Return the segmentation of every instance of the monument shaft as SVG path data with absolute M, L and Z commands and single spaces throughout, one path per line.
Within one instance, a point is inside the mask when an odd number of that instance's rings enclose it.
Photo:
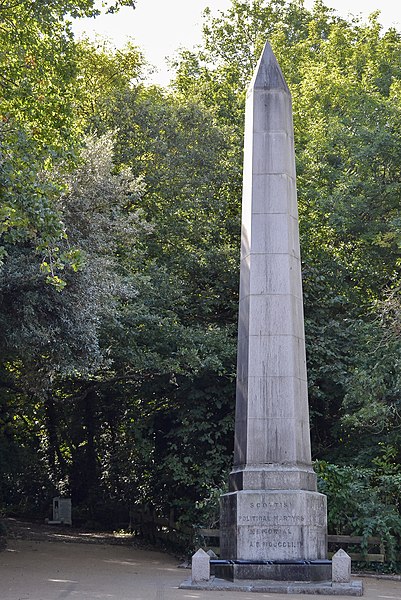
M 229 493 L 221 497 L 221 554 L 223 558 L 254 560 L 322 559 L 326 557 L 326 498 L 316 492 L 316 480 L 311 461 L 301 274 L 291 96 L 273 52 L 267 42 L 250 86 L 246 102 L 239 317 L 235 443 L 234 466 L 230 476 Z

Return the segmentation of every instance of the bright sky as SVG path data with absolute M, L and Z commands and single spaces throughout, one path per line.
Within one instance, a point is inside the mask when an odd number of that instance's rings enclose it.
M 231 4 L 231 0 L 137 0 L 136 9 L 124 7 L 117 14 L 101 16 L 95 19 L 81 19 L 75 23 L 74 30 L 78 36 L 84 32 L 92 39 L 98 34 L 110 39 L 115 46 L 121 47 L 130 39 L 140 47 L 149 63 L 157 67 L 157 71 L 151 79 L 161 85 L 167 85 L 171 77 L 165 58 L 174 56 L 175 51 L 180 47 L 191 48 L 202 41 L 202 14 L 205 7 L 209 6 L 213 14 L 218 15 L 218 11 L 225 11 Z M 325 0 L 325 4 L 335 9 L 342 16 L 346 17 L 350 14 L 366 17 L 377 9 L 381 11 L 381 23 L 386 28 L 394 25 L 401 30 L 401 4 L 396 0 Z M 313 5 L 313 0 L 305 0 L 305 4 L 308 8 Z

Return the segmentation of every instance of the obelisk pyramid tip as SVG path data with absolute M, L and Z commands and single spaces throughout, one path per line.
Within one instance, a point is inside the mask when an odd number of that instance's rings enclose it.
M 255 70 L 253 78 L 250 85 L 250 89 L 281 90 L 289 93 L 289 90 L 283 75 L 276 58 L 268 41 L 267 41 L 264 48 Z

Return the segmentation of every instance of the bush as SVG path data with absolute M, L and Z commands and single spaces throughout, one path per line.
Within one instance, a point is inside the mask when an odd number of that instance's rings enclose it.
M 380 465 L 370 468 L 364 468 L 352 466 L 339 466 L 322 461 L 318 461 L 314 466 L 318 476 L 318 490 L 327 496 L 328 504 L 328 529 L 331 534 L 356 535 L 364 537 L 361 547 L 363 552 L 367 550 L 369 537 L 374 536 L 380 537 L 384 543 L 387 560 L 391 563 L 396 563 L 396 553 L 400 551 L 401 529 L 401 517 L 400 513 L 401 493 L 401 473 L 384 473 Z

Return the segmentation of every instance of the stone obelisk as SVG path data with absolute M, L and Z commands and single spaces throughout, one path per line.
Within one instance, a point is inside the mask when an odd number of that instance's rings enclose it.
M 222 558 L 237 561 L 236 578 L 309 578 L 297 571 L 297 564 L 306 561 L 325 562 L 326 554 L 326 497 L 316 491 L 316 478 L 311 462 L 302 290 L 291 95 L 270 45 L 266 44 L 248 91 L 245 119 L 244 168 L 238 347 L 236 417 L 234 467 L 230 475 L 229 492 L 221 497 L 220 541 Z M 328 571 L 326 566 L 319 575 L 318 567 L 313 579 L 326 579 Z M 269 568 L 262 569 L 261 562 L 271 562 Z M 292 568 L 283 569 L 283 563 L 292 564 Z

